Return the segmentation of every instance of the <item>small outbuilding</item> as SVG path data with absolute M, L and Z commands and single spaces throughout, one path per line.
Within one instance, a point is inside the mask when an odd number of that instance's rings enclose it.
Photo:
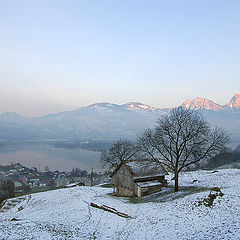
M 167 186 L 167 182 L 164 176 L 168 174 L 164 167 L 160 163 L 156 161 L 152 161 L 148 159 L 144 160 L 127 160 L 122 162 L 113 172 L 110 176 L 112 178 L 112 182 L 114 186 L 114 194 L 121 196 L 136 196 L 140 197 L 157 192 L 161 191 L 161 188 Z

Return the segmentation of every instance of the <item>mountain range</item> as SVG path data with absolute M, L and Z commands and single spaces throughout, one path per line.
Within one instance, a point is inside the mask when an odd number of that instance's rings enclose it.
M 0 140 L 32 140 L 55 139 L 107 139 L 111 140 L 119 138 L 124 138 L 133 139 L 142 133 L 146 128 L 153 127 L 158 117 L 169 113 L 171 109 L 167 108 L 162 109 L 153 107 L 142 103 L 134 102 L 131 102 L 121 105 L 109 103 L 97 103 L 71 111 L 67 111 L 53 114 L 49 114 L 44 116 L 31 118 L 22 116 L 16 113 L 4 113 L 0 115 Z M 202 112 L 208 121 L 216 125 L 224 128 L 232 133 L 233 142 L 240 143 L 240 95 L 236 93 L 226 105 L 220 105 L 208 99 L 198 97 L 193 100 L 186 100 L 181 106 L 187 109 L 191 109 Z
M 224 105 L 220 105 L 208 99 L 198 97 L 193 100 L 191 100 L 187 99 L 181 106 L 187 109 L 200 110 L 211 110 L 216 112 L 217 111 L 237 110 L 240 110 L 240 96 L 239 94 L 235 94 L 231 99 L 230 102 L 229 102 Z

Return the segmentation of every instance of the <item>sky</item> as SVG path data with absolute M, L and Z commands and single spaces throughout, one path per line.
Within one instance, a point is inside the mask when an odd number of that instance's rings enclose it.
M 122 104 L 132 101 L 140 102 L 161 108 L 178 106 L 187 99 L 193 99 L 198 96 L 208 98 L 220 104 L 226 104 L 235 93 L 240 93 L 240 1 L 226 0 L 174 0 L 84 0 L 20 0 L 0 0 L 0 113 L 7 112 L 15 112 L 27 116 L 38 116 L 50 113 L 74 109 L 98 102 L 107 102 Z

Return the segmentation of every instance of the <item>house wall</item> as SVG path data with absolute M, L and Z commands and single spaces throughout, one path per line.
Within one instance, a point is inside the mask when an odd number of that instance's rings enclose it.
M 114 175 L 112 178 L 112 182 L 114 186 L 116 189 L 116 193 L 117 195 L 126 196 L 134 196 L 134 183 L 132 177 L 127 168 L 124 164 L 123 164 Z
M 153 193 L 160 192 L 161 190 L 161 186 L 157 185 L 159 186 L 142 187 L 141 187 L 136 184 L 136 196 L 140 197 L 148 195 Z
M 117 171 L 112 177 L 112 182 L 115 188 L 115 193 L 116 195 L 125 196 L 139 196 L 139 197 L 143 196 L 160 191 L 161 191 L 161 186 L 155 186 L 143 188 L 139 187 L 135 182 L 143 181 L 156 180 L 157 180 L 162 183 L 162 187 L 167 186 L 167 181 L 165 180 L 165 176 L 151 177 L 147 177 L 136 180 L 133 180 L 132 176 L 129 171 L 125 164 L 122 164 L 120 168 Z
M 136 196 L 140 197 L 154 193 L 159 192 L 161 191 L 161 187 L 166 187 L 167 185 L 167 181 L 165 180 L 165 176 L 161 176 L 159 177 L 152 177 L 142 178 L 141 180 L 137 180 L 136 183 L 134 183 L 134 192 Z M 151 180 L 158 180 L 158 181 L 163 184 L 161 186 L 157 185 L 159 186 L 142 187 L 142 188 L 136 184 L 138 182 L 146 181 L 150 181 Z
M 133 189 L 135 196 L 141 197 L 141 189 L 135 182 L 134 184 L 134 191 Z
M 130 197 L 134 196 L 134 192 L 131 190 L 125 189 L 121 187 L 118 187 L 117 190 L 117 195 L 121 196 L 125 196 Z
M 158 192 L 162 191 L 161 190 L 161 186 L 150 186 L 152 187 L 147 187 L 145 191 L 143 191 L 143 196 L 146 195 Z

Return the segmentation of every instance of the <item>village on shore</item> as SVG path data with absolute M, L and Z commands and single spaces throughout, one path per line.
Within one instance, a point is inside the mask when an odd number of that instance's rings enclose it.
M 89 172 L 86 170 L 81 170 L 78 168 L 73 168 L 72 171 L 61 171 L 57 170 L 51 171 L 47 166 L 42 172 L 36 167 L 29 168 L 19 163 L 12 164 L 3 166 L 0 165 L 0 179 L 6 179 L 10 180 L 14 183 L 15 189 L 15 195 L 20 195 L 29 193 L 55 189 L 56 188 L 69 187 L 75 184 L 85 186 L 93 186 L 110 181 L 108 177 L 109 173 L 98 172 Z

